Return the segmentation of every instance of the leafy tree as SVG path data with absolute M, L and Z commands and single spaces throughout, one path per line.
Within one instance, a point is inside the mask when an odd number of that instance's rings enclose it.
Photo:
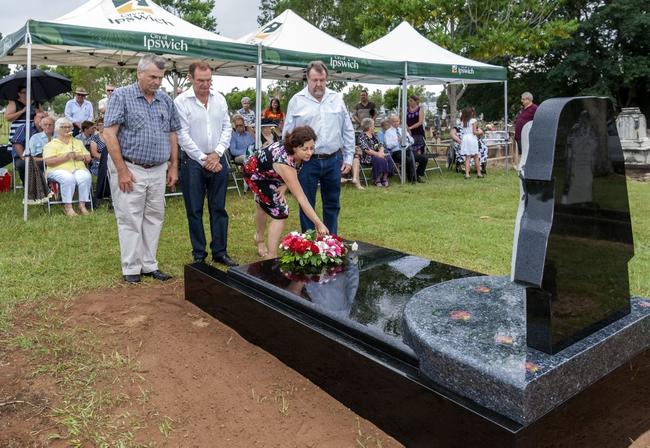
M 241 99 L 246 96 L 250 98 L 251 102 L 251 109 L 255 110 L 256 94 L 256 90 L 253 88 L 248 88 L 243 90 L 239 90 L 236 86 L 228 93 L 224 93 L 225 98 L 227 102 L 229 110 L 234 113 L 238 110 L 242 108 L 241 103 Z M 263 94 L 262 101 L 262 110 L 268 106 L 268 95 Z
M 258 22 L 261 26 L 288 9 L 292 10 L 313 25 L 327 33 L 352 45 L 359 46 L 363 44 L 361 40 L 361 28 L 356 19 L 360 3 L 370 3 L 369 0 L 333 0 L 329 1 L 315 0 L 261 0 Z
M 612 97 L 618 107 L 639 106 L 647 116 L 650 112 L 650 43 L 648 39 L 650 32 L 650 3 L 646 0 L 613 0 L 604 2 L 598 1 L 582 0 L 569 3 L 564 7 L 564 13 L 580 17 L 580 24 L 569 40 L 562 41 L 537 61 L 536 67 L 552 67 L 547 72 L 545 89 L 549 95 L 604 95 Z M 531 70 L 530 77 L 539 77 L 540 70 Z
M 382 91 L 378 89 L 369 94 L 369 100 L 372 102 L 376 105 L 377 109 L 380 109 L 384 104 L 384 97 Z
M 169 12 L 199 27 L 212 32 L 217 32 L 217 19 L 211 15 L 215 5 L 215 0 L 158 0 L 157 4 L 165 9 Z
M 384 94 L 384 105 L 386 109 L 391 110 L 397 109 L 398 105 L 400 101 L 399 98 L 402 93 L 402 87 L 395 87 L 386 90 Z M 412 85 L 407 87 L 407 96 L 414 95 L 414 94 L 421 97 L 425 94 L 425 87 L 421 85 L 412 86 Z
M 343 99 L 346 106 L 348 110 L 353 110 L 355 106 L 359 101 L 360 95 L 364 88 L 361 84 L 356 84 L 351 87 L 347 92 L 343 94 Z

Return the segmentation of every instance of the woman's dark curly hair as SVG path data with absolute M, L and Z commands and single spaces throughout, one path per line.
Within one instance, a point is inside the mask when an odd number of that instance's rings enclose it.
M 292 131 L 286 134 L 283 144 L 285 149 L 288 154 L 293 155 L 294 153 L 294 149 L 302 145 L 306 142 L 310 140 L 317 140 L 316 134 L 312 128 L 308 126 L 300 126 L 302 127 L 297 127 Z

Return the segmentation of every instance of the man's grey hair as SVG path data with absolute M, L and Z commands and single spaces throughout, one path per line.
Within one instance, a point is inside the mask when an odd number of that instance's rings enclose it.
M 531 102 L 533 101 L 533 97 L 532 93 L 525 91 L 527 92 L 522 93 L 521 98 L 525 98 L 531 101 Z
M 72 125 L 72 123 L 65 117 L 61 117 L 56 120 L 54 124 L 54 131 L 57 135 L 58 134 L 61 127 L 65 125 Z
M 234 126 L 235 122 L 235 121 L 240 120 L 245 123 L 245 121 L 244 117 L 240 114 L 234 114 L 231 119 Z
M 166 66 L 166 59 L 158 55 L 152 54 L 144 54 L 140 59 L 137 67 L 137 71 L 141 72 L 147 69 L 149 65 L 154 64 L 159 70 L 164 70 Z
M 251 101 L 250 98 L 246 96 L 242 97 L 241 101 L 242 105 L 245 103 L 249 103 L 250 105 Z
M 308 63 L 307 67 L 305 72 L 306 76 L 309 76 L 310 70 L 314 70 L 319 73 L 324 73 L 328 78 L 328 71 L 327 67 L 322 61 L 318 60 L 314 61 L 312 61 Z
M 394 113 L 390 113 L 387 118 L 387 120 L 392 120 L 394 118 L 398 118 L 398 119 L 400 118 L 398 114 Z
M 361 127 L 363 131 L 366 131 L 372 128 L 374 128 L 374 120 L 371 118 L 364 118 L 361 122 Z

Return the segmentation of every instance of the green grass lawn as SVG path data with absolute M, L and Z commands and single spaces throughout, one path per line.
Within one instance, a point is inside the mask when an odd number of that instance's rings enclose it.
M 488 274 L 509 275 L 515 215 L 518 203 L 518 180 L 512 171 L 508 174 L 494 168 L 486 179 L 466 181 L 460 175 L 445 173 L 443 177 L 433 173 L 425 185 L 402 186 L 395 183 L 388 189 L 369 188 L 364 191 L 343 187 L 339 233 L 346 238 L 365 241 Z M 62 214 L 60 206 L 55 206 L 51 217 L 40 207 L 30 206 L 30 219 L 26 224 L 22 219 L 21 193 L 0 193 L 0 223 L 2 227 L 0 267 L 2 290 L 0 298 L 0 328 L 8 326 L 14 304 L 51 297 L 69 297 L 81 291 L 112 286 L 121 281 L 116 225 L 114 216 L 104 205 L 90 217 L 67 218 Z M 630 265 L 631 288 L 634 295 L 650 297 L 650 183 L 628 181 L 635 241 L 636 254 Z M 182 197 L 168 199 L 165 222 L 158 252 L 160 267 L 176 276 L 182 276 L 183 265 L 191 261 L 190 246 Z M 253 243 L 254 225 L 253 221 L 254 203 L 250 193 L 240 197 L 232 190 L 228 195 L 227 209 L 230 215 L 229 250 L 231 256 L 244 264 L 258 259 Z M 298 229 L 297 204 L 292 200 L 292 212 L 285 230 Z

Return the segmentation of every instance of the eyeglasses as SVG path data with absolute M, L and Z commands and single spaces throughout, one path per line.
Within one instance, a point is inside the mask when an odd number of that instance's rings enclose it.
M 71 125 L 62 125 L 58 127 L 64 129 L 70 129 L 74 127 Z

